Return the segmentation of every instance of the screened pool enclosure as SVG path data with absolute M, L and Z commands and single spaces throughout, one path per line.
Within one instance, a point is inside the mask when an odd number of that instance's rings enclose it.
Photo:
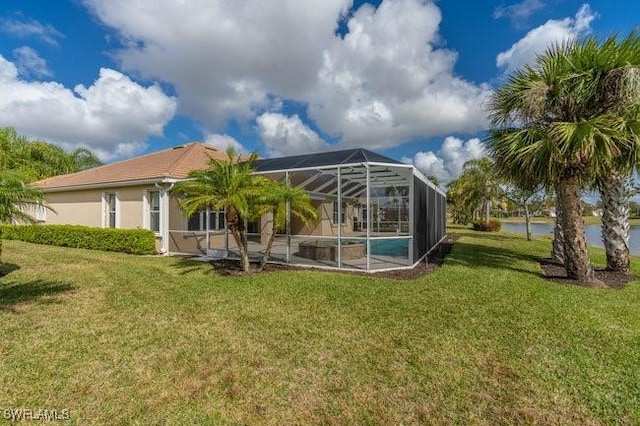
M 256 164 L 256 173 L 303 189 L 308 192 L 318 213 L 319 222 L 308 227 L 288 212 L 287 228 L 276 236 L 270 260 L 296 265 L 369 271 L 410 268 L 420 261 L 439 243 L 446 233 L 446 217 L 445 194 L 412 166 L 363 149 L 341 151 L 259 160 Z M 271 233 L 271 217 L 266 215 L 254 223 L 247 224 L 249 249 L 252 258 L 261 257 Z M 207 226 L 204 245 L 210 255 L 236 255 L 233 239 L 220 227 Z M 214 219 L 219 222 L 219 215 L 213 215 Z

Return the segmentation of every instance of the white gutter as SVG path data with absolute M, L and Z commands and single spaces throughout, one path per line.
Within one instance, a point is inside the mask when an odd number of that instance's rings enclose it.
M 161 178 L 138 180 L 134 180 L 93 184 L 79 185 L 65 186 L 48 188 L 44 187 L 40 187 L 41 190 L 46 193 L 60 192 L 84 190 L 97 189 L 110 188 L 128 186 L 135 186 L 148 185 L 162 183 L 168 183 L 172 184 L 186 179 L 180 179 L 163 177 Z

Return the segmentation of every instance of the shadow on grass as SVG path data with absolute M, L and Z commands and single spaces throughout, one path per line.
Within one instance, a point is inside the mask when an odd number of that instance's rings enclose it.
M 17 264 L 4 263 L 0 263 L 0 278 L 1 278 L 7 275 L 16 270 L 20 269 L 20 266 L 16 265 Z
M 179 275 L 185 275 L 196 272 L 211 273 L 220 276 L 243 276 L 267 273 L 278 271 L 300 270 L 294 266 L 272 263 L 268 263 L 264 268 L 260 269 L 260 258 L 251 258 L 250 260 L 250 271 L 245 272 L 242 268 L 239 259 L 231 258 L 212 260 L 205 260 L 201 261 L 190 258 L 186 258 L 178 259 L 172 266 L 179 270 Z M 207 263 L 210 268 L 203 270 L 202 265 Z
M 22 303 L 31 302 L 42 298 L 72 291 L 75 288 L 69 284 L 57 281 L 38 280 L 22 283 L 10 283 L 0 284 L 0 311 L 16 312 L 15 306 Z
M 520 261 L 524 261 L 537 263 L 541 258 L 536 255 L 526 254 L 521 252 L 499 247 L 494 247 L 478 244 L 471 242 L 459 241 L 455 243 L 455 251 L 447 257 L 446 263 L 463 265 L 471 268 L 478 267 L 487 267 L 497 269 L 506 269 L 518 272 L 534 275 L 540 277 L 542 273 L 537 273 L 531 270 L 521 268 L 514 265 Z M 494 235 L 497 240 L 501 240 L 500 235 Z M 506 237 L 506 240 L 513 240 L 512 238 Z M 487 238 L 483 235 L 483 239 Z
M 506 234 L 490 232 L 475 231 L 470 229 L 464 229 L 462 230 L 457 230 L 454 234 L 461 236 L 477 239 L 499 241 L 511 241 L 518 240 L 526 241 L 526 234 L 522 233 L 523 234 L 516 233 Z
M 171 265 L 180 271 L 179 274 L 182 275 L 187 275 L 196 272 L 202 272 L 202 266 L 207 265 L 211 266 L 210 261 L 198 261 L 188 257 L 183 258 L 179 258 Z M 205 270 L 205 272 L 213 272 L 214 268 L 209 268 L 211 269 Z

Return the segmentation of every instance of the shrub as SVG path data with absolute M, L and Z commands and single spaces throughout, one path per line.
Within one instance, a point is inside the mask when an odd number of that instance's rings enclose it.
M 497 232 L 501 230 L 501 222 L 495 219 L 491 219 L 487 224 L 483 221 L 473 222 L 473 229 L 477 231 L 490 232 Z
M 4 238 L 10 240 L 18 240 L 33 243 L 66 247 L 119 252 L 134 254 L 152 254 L 156 253 L 155 242 L 155 236 L 152 231 L 144 229 L 126 229 L 100 228 L 72 225 L 50 225 L 37 224 L 33 225 L 0 225 L 0 235 Z

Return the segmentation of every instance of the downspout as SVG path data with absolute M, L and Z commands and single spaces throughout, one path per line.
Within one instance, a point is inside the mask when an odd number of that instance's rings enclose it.
M 161 254 L 168 255 L 169 251 L 169 202 L 168 193 L 174 186 L 174 182 L 171 182 L 168 187 L 165 187 L 160 184 L 156 182 L 155 185 L 160 191 L 160 232 L 162 244 L 161 245 Z

